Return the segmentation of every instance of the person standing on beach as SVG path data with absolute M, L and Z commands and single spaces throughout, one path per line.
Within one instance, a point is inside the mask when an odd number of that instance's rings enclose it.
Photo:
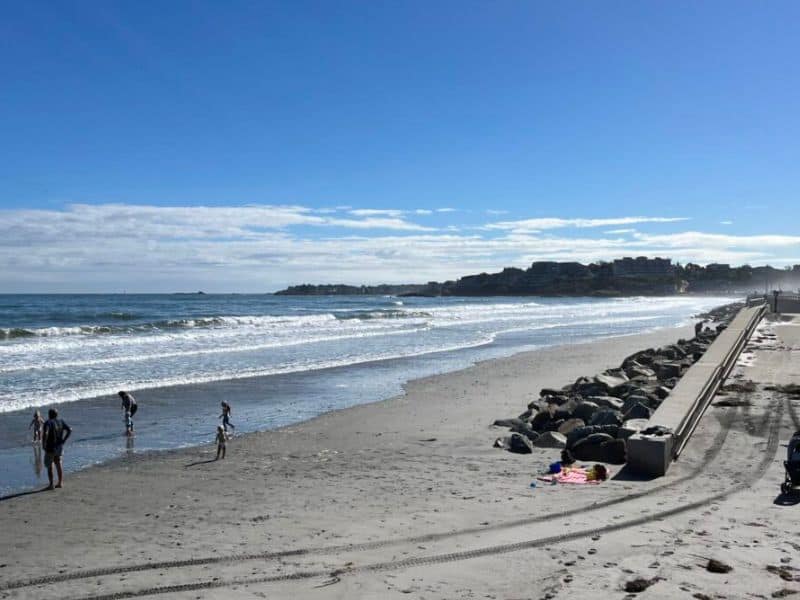
M 217 451 L 216 460 L 223 459 L 225 458 L 226 451 L 226 447 L 227 435 L 222 425 L 219 425 L 217 428 L 216 438 L 217 444 Z
M 50 409 L 48 413 L 48 420 L 44 424 L 42 438 L 42 447 L 45 452 L 45 458 L 44 460 L 48 475 L 49 482 L 48 491 L 57 488 L 61 488 L 63 484 L 63 468 L 62 464 L 63 446 L 72 433 L 71 429 L 63 420 L 58 418 L 58 411 L 55 409 Z M 54 462 L 56 467 L 58 476 L 58 483 L 54 487 L 53 480 L 53 466 Z
M 33 430 L 33 442 L 40 441 L 42 436 L 42 428 L 44 421 L 40 414 L 40 411 L 37 409 L 34 414 L 31 422 L 29 425 L 29 430 L 32 426 Z
M 219 418 L 222 418 L 223 420 L 222 426 L 226 434 L 229 426 L 231 429 L 235 429 L 235 427 L 230 421 L 230 417 L 232 413 L 230 404 L 224 401 L 221 402 L 222 412 Z
M 134 426 L 132 418 L 138 408 L 137 403 L 133 395 L 125 391 L 119 391 L 118 394 L 121 399 L 121 404 L 124 415 L 126 434 L 128 436 L 134 436 Z

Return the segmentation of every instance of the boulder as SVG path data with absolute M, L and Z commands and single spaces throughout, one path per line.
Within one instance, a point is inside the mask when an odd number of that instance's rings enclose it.
M 538 438 L 539 434 L 534 430 L 526 422 L 521 425 L 516 425 L 510 429 L 512 430 L 510 431 L 520 434 L 524 436 L 533 442 Z
M 603 426 L 587 426 L 575 428 L 567 434 L 567 448 L 573 447 L 578 441 L 596 433 L 603 433 L 608 435 L 611 437 L 616 437 L 619 429 L 619 426 L 609 425 Z
M 623 421 L 622 415 L 619 411 L 611 409 L 601 409 L 593 414 L 593 415 L 588 424 L 593 426 L 598 425 L 600 426 L 605 425 L 612 425 L 621 426 Z
M 537 413 L 533 417 L 530 422 L 531 428 L 536 431 L 543 431 L 547 428 L 547 423 L 551 420 L 552 416 L 549 410 L 542 410 Z
M 574 393 L 583 397 L 607 395 L 610 388 L 604 383 L 596 381 L 587 381 L 589 382 L 578 383 L 574 384 L 573 389 Z
M 628 381 L 612 389 L 610 393 L 614 396 L 623 399 L 625 399 L 632 394 L 641 394 L 645 386 L 644 384 L 638 381 Z
M 625 414 L 632 409 L 635 405 L 640 404 L 644 405 L 644 406 L 654 410 L 660 402 L 657 398 L 654 399 L 644 395 L 633 395 L 628 397 L 622 407 L 621 412 Z
M 606 439 L 599 437 L 603 434 L 595 434 L 582 440 L 571 449 L 571 452 L 576 459 L 584 461 L 601 462 L 615 464 L 622 464 L 627 460 L 626 443 L 624 439 Z
M 551 448 L 562 449 L 566 448 L 566 437 L 562 434 L 557 432 L 551 431 L 542 434 L 533 444 L 535 447 L 544 448 Z
M 566 435 L 575 429 L 580 427 L 584 427 L 585 423 L 582 419 L 576 418 L 571 419 L 567 420 L 559 426 L 558 431 L 560 433 Z
M 628 368 L 626 372 L 629 378 L 644 381 L 653 381 L 657 379 L 655 371 L 650 368 L 636 364 Z
M 649 365 L 652 361 L 655 354 L 655 350 L 651 348 L 637 352 L 629 356 L 623 361 L 622 366 L 623 369 L 635 362 L 641 365 Z
M 671 389 L 662 385 L 655 388 L 653 393 L 661 400 L 665 399 L 670 393 Z
M 575 408 L 571 417 L 580 419 L 586 422 L 590 422 L 592 415 L 600 409 L 596 403 L 588 401 L 585 401 L 578 404 Z
M 673 378 L 677 378 L 681 376 L 683 366 L 679 362 L 663 360 L 653 361 L 653 367 L 659 380 L 662 381 Z
M 493 426 L 497 426 L 501 427 L 512 428 L 516 426 L 520 426 L 525 424 L 524 421 L 517 418 L 512 418 L 508 419 L 499 419 L 494 421 Z
M 601 374 L 594 377 L 594 381 L 605 386 L 608 391 L 619 386 L 628 381 L 628 377 L 620 369 L 620 374 L 618 375 Z
M 528 403 L 527 408 L 531 410 L 533 412 L 537 412 L 541 409 L 544 404 L 543 400 L 539 399 L 540 400 L 534 400 Z
M 595 403 L 601 408 L 617 410 L 621 410 L 624 404 L 623 400 L 613 396 L 594 396 L 587 398 L 587 400 Z
M 624 413 L 625 420 L 636 419 L 650 419 L 652 412 L 648 407 L 641 403 L 637 402 Z
M 512 433 L 508 440 L 508 450 L 513 453 L 528 454 L 532 453 L 533 447 L 529 439 L 524 436 L 517 433 Z
M 641 431 L 645 429 L 650 425 L 647 419 L 631 419 L 626 421 L 623 425 L 623 427 L 637 431 Z
M 593 433 L 588 436 L 579 442 L 576 447 L 581 444 L 592 444 L 597 445 L 609 441 L 615 438 L 607 433 L 597 432 L 599 433 Z

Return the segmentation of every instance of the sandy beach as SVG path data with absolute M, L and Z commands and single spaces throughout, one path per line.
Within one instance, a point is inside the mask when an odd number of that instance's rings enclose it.
M 511 598 L 624 597 L 626 583 L 638 577 L 654 581 L 639 597 L 767 597 L 782 590 L 800 590 L 795 557 L 800 546 L 795 508 L 773 504 L 783 475 L 783 445 L 794 427 L 791 401 L 767 392 L 750 393 L 747 408 L 710 408 L 681 458 L 665 477 L 648 482 L 621 476 L 597 486 L 529 486 L 559 452 L 545 449 L 530 455 L 516 455 L 490 447 L 506 431 L 490 426 L 496 418 L 517 416 L 543 387 L 557 387 L 616 365 L 631 352 L 693 335 L 688 327 L 529 352 L 478 364 L 465 370 L 410 382 L 400 398 L 333 412 L 282 430 L 240 436 L 228 443 L 228 459 L 214 462 L 215 448 L 208 446 L 122 459 L 70 476 L 61 491 L 23 494 L 0 503 L 0 597 L 5 598 L 431 598 Z M 733 375 L 773 383 L 798 377 L 788 361 L 758 361 L 758 353 L 791 353 L 791 349 L 752 349 Z M 709 557 L 734 566 L 730 574 L 716 574 L 704 570 Z

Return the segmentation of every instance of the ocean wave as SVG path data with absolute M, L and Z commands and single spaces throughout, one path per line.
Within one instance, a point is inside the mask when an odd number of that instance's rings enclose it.
M 59 403 L 66 403 L 106 396 L 114 396 L 120 388 L 132 391 L 184 385 L 195 385 L 222 381 L 305 372 L 358 365 L 374 362 L 414 357 L 479 347 L 491 344 L 495 338 L 495 334 L 489 334 L 461 343 L 442 347 L 422 349 L 408 352 L 390 352 L 361 356 L 355 356 L 268 368 L 253 368 L 235 371 L 222 371 L 151 380 L 144 379 L 120 381 L 99 385 L 60 390 L 57 394 Z M 42 393 L 13 396 L 0 394 L 0 413 L 15 411 L 42 405 Z

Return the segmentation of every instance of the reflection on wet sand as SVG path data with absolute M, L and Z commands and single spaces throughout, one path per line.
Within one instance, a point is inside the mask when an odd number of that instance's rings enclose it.
M 34 472 L 37 478 L 37 479 L 41 479 L 43 468 L 42 453 L 42 449 L 40 444 L 34 441 L 33 446 L 33 451 L 34 455 L 33 462 Z

